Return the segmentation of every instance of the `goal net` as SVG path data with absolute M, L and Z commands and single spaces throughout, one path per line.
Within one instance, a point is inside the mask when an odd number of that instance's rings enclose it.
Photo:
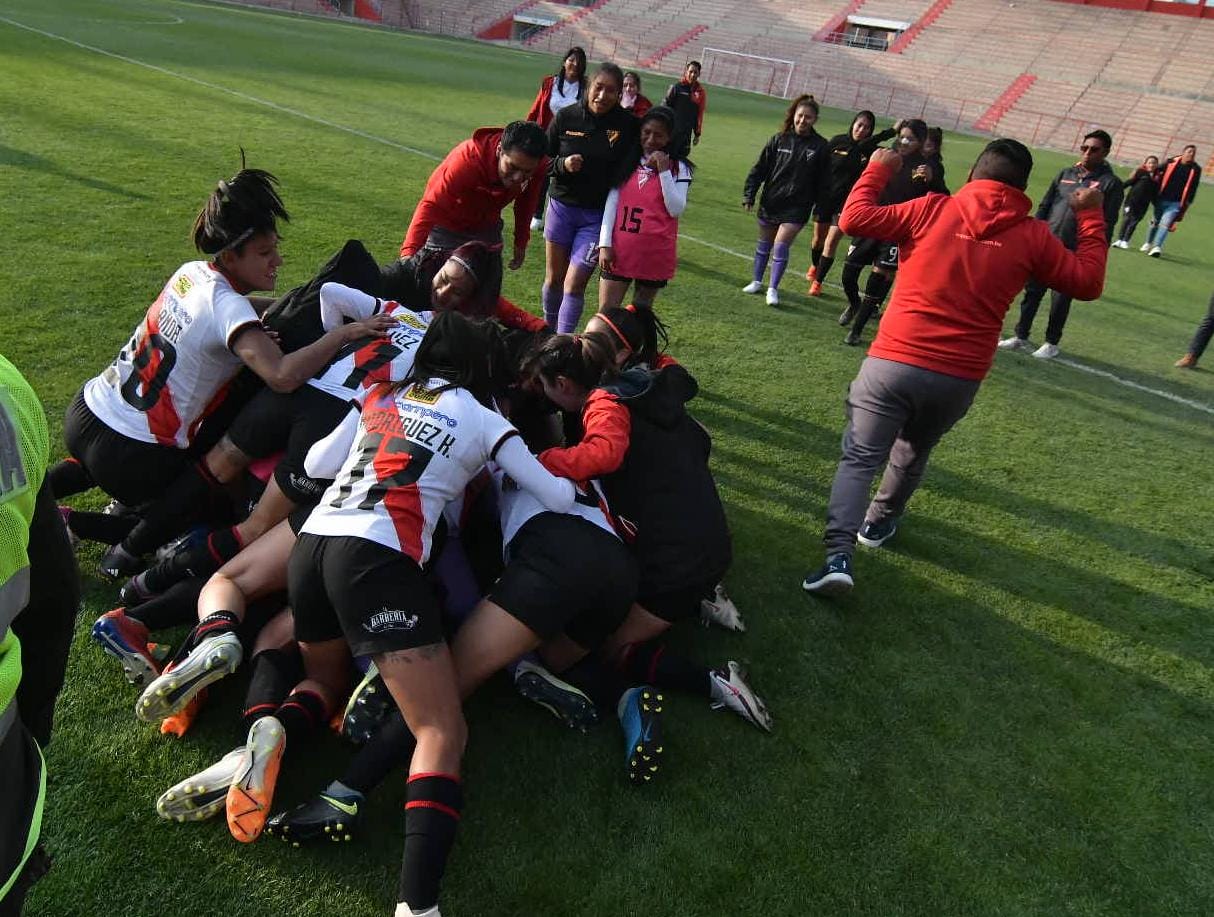
M 704 47 L 701 59 L 703 70 L 701 78 L 708 83 L 727 86 L 748 91 L 787 98 L 790 90 L 795 66 L 793 61 L 762 56 L 724 49 Z

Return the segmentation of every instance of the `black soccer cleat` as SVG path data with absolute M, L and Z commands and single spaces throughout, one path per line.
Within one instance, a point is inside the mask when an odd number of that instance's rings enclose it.
M 344 798 L 322 793 L 312 800 L 287 811 L 274 816 L 267 822 L 265 831 L 294 846 L 327 838 L 334 842 L 347 842 L 352 839 L 360 819 L 360 800 L 355 798 Z

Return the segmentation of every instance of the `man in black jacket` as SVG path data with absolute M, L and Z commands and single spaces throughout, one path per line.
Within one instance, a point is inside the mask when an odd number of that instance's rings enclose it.
M 676 160 L 687 159 L 692 145 L 700 143 L 706 102 L 706 92 L 699 80 L 701 69 L 700 62 L 693 60 L 688 62 L 682 79 L 669 87 L 663 103 L 675 112 L 675 131 L 667 150 L 671 157 Z
M 1184 148 L 1181 156 L 1170 158 L 1164 167 L 1158 196 L 1154 202 L 1154 216 L 1148 237 L 1141 250 L 1149 253 L 1150 257 L 1160 257 L 1164 243 L 1175 224 L 1181 221 L 1185 213 L 1195 198 L 1201 180 L 1202 170 L 1196 162 L 1196 146 L 1189 145 Z
M 1105 160 L 1112 147 L 1112 137 L 1104 130 L 1095 130 L 1085 136 L 1081 146 L 1081 158 L 1078 163 L 1061 171 L 1053 181 L 1039 204 L 1036 217 L 1047 221 L 1053 234 L 1070 250 L 1075 250 L 1077 242 L 1076 220 L 1069 202 L 1072 192 L 1085 186 L 1102 192 L 1106 229 L 1110 242 L 1124 194 L 1122 184 Z M 1026 285 L 1020 308 L 1020 316 L 1013 335 L 999 343 L 999 348 L 1007 350 L 1028 349 L 1031 327 L 1047 288 L 1033 278 Z M 1051 293 L 1051 307 L 1044 343 L 1031 354 L 1038 359 L 1052 359 L 1058 355 L 1061 336 L 1068 317 L 1072 297 L 1054 289 Z

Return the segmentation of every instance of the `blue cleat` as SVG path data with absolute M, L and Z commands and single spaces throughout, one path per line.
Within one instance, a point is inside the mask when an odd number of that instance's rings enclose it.
M 648 686 L 630 688 L 622 695 L 617 712 L 626 738 L 626 767 L 630 781 L 637 784 L 649 783 L 657 773 L 663 749 L 661 731 L 661 716 L 664 698 L 655 688 Z

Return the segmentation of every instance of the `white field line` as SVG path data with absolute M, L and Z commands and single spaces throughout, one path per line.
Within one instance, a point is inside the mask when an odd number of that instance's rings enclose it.
M 124 55 L 110 51 L 0 16 L 0 21 L 11 26 L 94 53 L 232 96 L 263 107 L 352 135 L 436 162 L 443 158 L 435 154 L 322 118 L 271 101 Z M 1141 384 L 1104 370 L 1093 368 L 1072 359 L 1055 358 L 1054 362 L 1067 366 L 1073 369 L 1106 379 L 1124 387 L 1154 396 L 1214 416 L 1214 406 Z M 679 233 L 680 238 L 730 256 L 748 261 L 752 260 L 752 254 L 735 250 L 685 233 Z

